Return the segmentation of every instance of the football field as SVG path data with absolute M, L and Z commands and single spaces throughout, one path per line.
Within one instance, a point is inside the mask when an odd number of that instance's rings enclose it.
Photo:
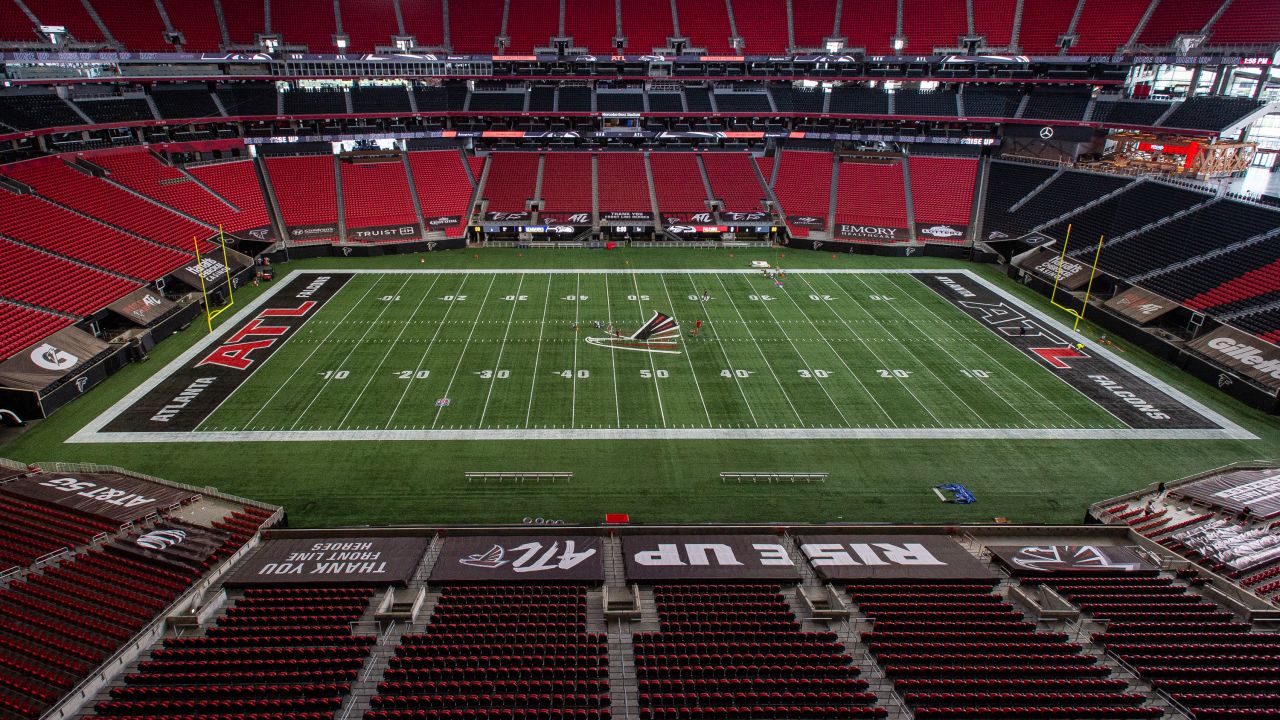
M 779 277 L 743 270 L 349 271 L 294 273 L 72 437 L 71 442 L 290 440 L 857 438 L 1223 438 L 1252 436 L 1100 347 L 1078 347 L 1069 331 L 965 271 L 789 271 Z M 675 319 L 679 330 L 650 337 L 640 331 L 657 313 Z

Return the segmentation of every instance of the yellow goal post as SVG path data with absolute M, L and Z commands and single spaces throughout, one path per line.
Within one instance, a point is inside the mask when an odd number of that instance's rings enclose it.
M 1054 283 L 1050 299 L 1053 306 L 1063 310 L 1075 318 L 1073 330 L 1078 330 L 1080 322 L 1084 319 L 1084 314 L 1088 304 L 1094 279 L 1097 274 L 1100 254 L 1104 241 L 1104 236 L 1100 234 L 1091 268 L 1085 295 L 1081 308 L 1077 311 L 1058 302 L 1056 298 L 1059 281 L 1063 274 L 1065 259 L 1072 231 L 1072 225 L 1068 224 L 1058 264 L 1055 271 Z
M 209 332 L 213 330 L 212 323 L 214 319 L 227 310 L 234 306 L 234 294 L 232 280 L 232 269 L 229 263 L 228 259 L 225 235 L 220 225 L 218 231 L 223 258 L 223 265 L 228 293 L 228 303 L 216 310 L 212 310 L 205 279 L 203 260 L 200 250 L 198 237 L 193 236 L 193 243 L 197 260 L 197 275 L 200 281 L 201 291 L 206 313 L 206 320 Z

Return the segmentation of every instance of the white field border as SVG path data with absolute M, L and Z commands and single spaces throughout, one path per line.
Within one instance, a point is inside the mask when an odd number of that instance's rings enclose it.
M 649 428 L 560 429 L 346 430 L 163 432 L 103 432 L 106 426 L 163 381 L 221 339 L 299 274 L 323 275 L 332 273 L 394 275 L 579 274 L 656 275 L 677 274 L 711 275 L 760 273 L 759 269 L 411 269 L 332 269 L 296 270 L 223 323 L 218 331 L 200 340 L 67 439 L 65 443 L 138 443 L 398 441 L 481 440 L 756 440 L 773 439 L 806 440 L 855 439 L 1154 440 L 1258 440 L 1254 434 L 1051 317 L 969 270 L 937 268 L 907 269 L 794 269 L 795 274 L 855 275 L 860 274 L 959 274 L 991 291 L 1033 317 L 1069 337 L 1088 344 L 1091 353 L 1100 356 L 1151 384 L 1188 408 L 1219 425 L 1218 429 L 1002 429 L 980 428 L 711 428 L 691 429 Z

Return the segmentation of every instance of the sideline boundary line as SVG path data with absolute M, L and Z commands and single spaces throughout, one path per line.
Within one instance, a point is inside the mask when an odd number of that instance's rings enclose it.
M 1143 379 L 1192 411 L 1219 425 L 1217 429 L 1167 430 L 1111 429 L 878 428 L 733 428 L 665 429 L 621 428 L 607 429 L 347 430 L 164 432 L 102 432 L 103 428 L 175 372 L 226 335 L 238 323 L 286 287 L 283 281 L 253 300 L 220 326 L 219 331 L 205 336 L 65 440 L 69 443 L 130 443 L 141 442 L 186 443 L 212 442 L 384 440 L 563 440 L 795 439 L 1012 439 L 1049 440 L 1258 440 L 1257 436 L 1118 355 L 1092 341 L 968 269 L 929 268 L 916 270 L 808 269 L 789 271 L 801 275 L 958 273 L 979 284 L 1040 321 L 1078 341 L 1088 343 L 1091 352 Z M 758 269 L 720 269 L 573 270 L 561 269 L 476 269 L 405 270 L 355 269 L 342 271 L 354 274 L 456 274 L 463 275 L 532 274 L 692 274 L 697 275 L 754 274 Z M 335 269 L 296 270 L 291 273 L 320 275 L 337 271 Z

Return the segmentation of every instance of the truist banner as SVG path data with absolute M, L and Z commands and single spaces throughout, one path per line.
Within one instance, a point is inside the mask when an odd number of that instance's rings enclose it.
M 118 552 L 146 561 L 185 566 L 203 573 L 205 563 L 222 545 L 230 537 L 229 533 L 219 530 L 178 523 L 160 523 L 139 536 L 126 538 L 112 543 Z
M 782 542 L 775 535 L 629 535 L 622 538 L 626 576 L 629 581 L 662 581 L 669 580 L 694 581 L 727 579 L 798 580 L 798 571 Z
M 430 545 L 430 537 L 339 537 L 335 538 L 288 538 L 267 540 L 253 556 L 241 564 L 227 582 L 228 586 L 358 585 L 373 584 L 384 586 L 390 584 L 403 586 L 409 581 Z
M 797 216 L 786 216 L 787 225 L 815 230 L 823 230 L 826 226 L 826 218 L 809 215 L 801 215 Z
M 0 364 L 0 387 L 37 391 L 46 388 L 81 365 L 109 348 L 107 344 L 74 327 L 67 327 L 14 355 Z
M 121 432 L 194 430 L 226 398 L 324 306 L 352 276 L 348 274 L 334 273 L 323 275 L 303 274 L 294 276 L 251 315 L 220 328 L 220 340 L 191 359 L 188 365 L 174 372 L 107 425 L 108 430 Z
M 1015 258 L 1015 265 L 1030 271 L 1052 282 L 1056 279 L 1059 287 L 1068 290 L 1080 289 L 1087 284 L 1092 274 L 1091 265 L 1071 258 L 1062 258 L 1059 254 L 1041 247 Z
M 336 224 L 321 224 L 319 225 L 291 226 L 287 228 L 289 239 L 296 242 L 321 241 L 337 238 L 339 234 Z
M 1269 343 L 1228 326 L 1223 326 L 1190 342 L 1187 347 L 1272 389 L 1280 389 L 1280 347 Z
M 1106 301 L 1105 306 L 1140 325 L 1145 325 L 1178 307 L 1178 303 L 1139 287 L 1134 286 Z
M 652 223 L 653 217 L 651 213 L 646 211 L 608 211 L 601 214 L 602 220 L 608 222 L 641 223 Z
M 44 472 L 17 479 L 3 486 L 8 493 L 21 496 L 73 509 L 97 517 L 121 524 L 136 521 L 150 514 L 196 498 L 197 494 L 184 489 L 115 473 L 55 473 Z
M 1280 516 L 1280 469 L 1259 469 L 1234 471 L 1189 483 L 1170 490 L 1170 495 L 1226 510 L 1232 513 L 1250 515 L 1264 520 Z
M 452 536 L 445 539 L 439 556 L 434 565 L 430 579 L 430 583 L 542 582 L 602 583 L 605 578 L 601 537 L 574 535 L 520 536 Z
M 1016 575 L 1032 575 L 1058 573 L 1120 574 L 1140 572 L 1149 573 L 1156 571 L 1155 567 L 1143 561 L 1130 547 L 1081 545 L 1077 546 L 986 546 L 996 559 Z
M 489 212 L 485 213 L 484 218 L 486 222 L 499 223 L 526 223 L 532 220 L 532 213 L 527 211 L 520 212 Z
M 917 236 L 925 241 L 931 241 L 957 243 L 963 240 L 968 229 L 968 225 L 962 225 L 939 223 L 916 223 L 915 230 Z
M 348 228 L 348 238 L 351 242 L 372 243 L 382 242 L 411 241 L 421 238 L 422 232 L 417 223 L 403 225 L 359 228 Z
M 837 223 L 834 234 L 836 238 L 876 240 L 886 242 L 906 241 L 910 239 L 905 228 L 887 227 L 857 224 Z
M 176 304 L 166 299 L 159 293 L 147 287 L 143 287 L 108 305 L 107 309 L 140 326 L 145 327 L 166 314 L 174 308 Z
M 993 579 L 993 572 L 947 535 L 902 535 L 867 532 L 842 534 L 802 535 L 797 538 L 802 551 L 819 577 L 825 580 L 897 580 L 902 579 L 975 581 L 984 582 Z

